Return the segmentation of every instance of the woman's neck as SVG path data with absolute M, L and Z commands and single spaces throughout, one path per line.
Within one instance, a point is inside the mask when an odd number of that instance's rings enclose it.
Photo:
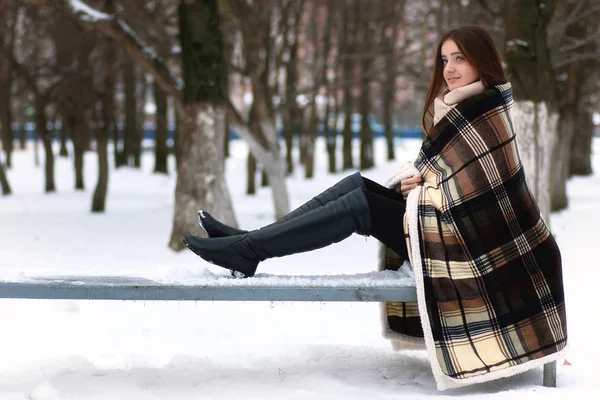
M 463 86 L 455 89 L 447 93 L 443 97 L 443 102 L 449 105 L 454 105 L 467 98 L 480 93 L 485 89 L 485 87 L 482 82 L 478 80 L 468 85 Z

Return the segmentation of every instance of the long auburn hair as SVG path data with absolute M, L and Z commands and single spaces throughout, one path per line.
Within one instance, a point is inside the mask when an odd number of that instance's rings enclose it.
M 428 134 L 433 124 L 433 112 L 432 108 L 435 98 L 441 94 L 447 87 L 443 74 L 444 65 L 441 56 L 441 50 L 442 46 L 446 41 L 450 40 L 454 41 L 463 55 L 480 73 L 480 79 L 486 88 L 505 83 L 507 82 L 498 50 L 493 40 L 487 31 L 483 28 L 479 26 L 467 25 L 449 31 L 443 34 L 439 41 L 436 52 L 433 73 L 425 101 L 422 122 L 425 133 Z

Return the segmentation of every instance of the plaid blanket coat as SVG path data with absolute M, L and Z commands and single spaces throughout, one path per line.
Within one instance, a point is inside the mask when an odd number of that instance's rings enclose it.
M 567 344 L 566 321 L 560 252 L 527 186 L 524 171 L 518 155 L 510 112 L 513 103 L 511 87 L 508 83 L 488 89 L 457 104 L 438 122 L 424 141 L 414 165 L 423 179 L 423 186 L 414 189 L 408 196 L 406 217 L 410 257 L 415 276 L 418 299 L 418 304 L 390 303 L 384 304 L 384 332 L 395 332 L 396 348 L 413 347 L 424 340 L 438 388 L 442 390 L 509 376 L 536 367 L 560 357 Z M 402 262 L 390 249 L 384 249 L 382 254 L 383 268 L 396 269 Z M 420 317 L 420 330 L 415 322 Z

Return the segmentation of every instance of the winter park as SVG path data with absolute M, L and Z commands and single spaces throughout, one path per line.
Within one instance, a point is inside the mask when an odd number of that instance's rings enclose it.
M 419 399 L 439 397 L 522 399 L 596 398 L 598 352 L 595 345 L 597 323 L 590 310 L 600 275 L 591 256 L 600 217 L 600 117 L 598 61 L 600 4 L 595 0 L 537 1 L 255 0 L 0 0 L 0 317 L 0 400 L 317 399 Z

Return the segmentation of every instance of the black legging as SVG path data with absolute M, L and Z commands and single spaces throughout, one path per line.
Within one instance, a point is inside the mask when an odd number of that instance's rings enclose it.
M 408 261 L 408 251 L 406 245 L 404 229 L 404 217 L 406 209 L 406 202 L 402 194 L 387 188 L 373 181 L 363 177 L 366 189 L 365 192 L 371 215 L 371 235 Z

